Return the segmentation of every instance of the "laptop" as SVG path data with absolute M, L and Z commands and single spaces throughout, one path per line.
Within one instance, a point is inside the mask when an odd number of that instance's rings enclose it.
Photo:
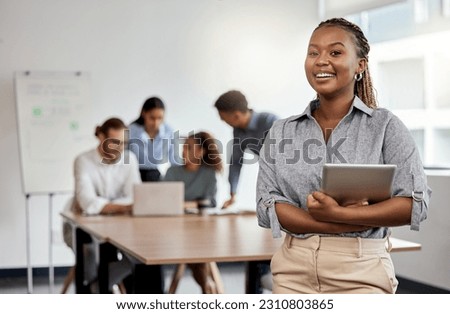
M 132 212 L 133 216 L 167 216 L 180 215 L 184 214 L 184 182 L 145 182 L 143 183 L 134 185 L 133 196 L 134 200 Z
M 392 194 L 392 186 L 396 168 L 396 165 L 378 164 L 326 164 L 323 166 L 322 181 L 322 191 L 326 194 L 332 197 L 340 204 L 347 204 L 364 201 L 371 203 L 376 203 L 391 198 Z

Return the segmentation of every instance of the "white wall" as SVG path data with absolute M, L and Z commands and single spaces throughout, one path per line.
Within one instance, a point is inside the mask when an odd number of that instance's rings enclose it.
M 421 225 L 419 232 L 411 231 L 408 226 L 398 228 L 394 228 L 392 234 L 395 237 L 420 243 L 422 247 L 420 251 L 396 253 L 393 253 L 392 256 L 397 274 L 406 278 L 444 289 L 450 290 L 450 201 L 450 197 L 449 193 L 450 183 L 450 172 L 433 172 L 429 171 L 427 176 L 429 185 L 433 190 L 427 219 Z
M 450 31 L 435 28 L 432 33 L 409 37 L 393 41 L 384 42 L 372 45 L 370 56 L 371 69 L 374 80 L 375 87 L 378 88 L 380 105 L 386 107 L 395 102 L 395 114 L 411 129 L 424 132 L 424 142 L 422 148 L 422 159 L 429 165 L 448 165 L 450 161 L 450 155 L 448 151 L 448 137 L 439 137 L 441 130 L 449 131 L 450 127 L 450 96 L 447 76 L 450 69 L 450 59 L 448 54 Z M 418 252 L 399 253 L 393 254 L 394 261 L 397 273 L 406 278 L 450 290 L 450 197 L 449 193 L 450 185 L 450 171 L 428 171 L 428 182 L 433 191 L 428 219 L 423 223 L 419 232 L 410 231 L 409 227 L 395 228 L 393 232 L 394 236 L 422 243 L 422 250 Z M 397 73 L 393 75 L 384 71 L 389 67 Z M 420 99 L 415 102 L 409 101 L 412 96 Z M 416 109 L 415 104 L 421 104 L 423 108 Z M 386 103 L 389 98 L 391 104 Z M 385 77 L 390 74 L 389 80 Z M 387 98 L 388 93 L 393 94 Z M 390 80 L 391 84 L 385 83 Z
M 208 130 L 225 143 L 231 138 L 231 129 L 220 120 L 213 106 L 215 99 L 222 93 L 232 88 L 240 89 L 246 94 L 250 104 L 255 110 L 269 110 L 283 117 L 301 112 L 313 95 L 303 74 L 303 62 L 310 33 L 317 24 L 317 5 L 315 0 L 302 1 L 292 0 L 104 0 L 13 0 L 0 0 L 0 145 L 2 149 L 0 156 L 0 268 L 17 268 L 26 266 L 25 233 L 25 199 L 21 188 L 19 152 L 13 83 L 13 72 L 18 71 L 86 71 L 91 73 L 93 96 L 93 120 L 100 122 L 110 115 L 120 116 L 128 123 L 137 117 L 143 102 L 148 96 L 159 95 L 167 104 L 167 122 L 184 133 L 197 128 Z M 48 266 L 48 195 L 30 197 L 32 251 L 31 260 L 34 266 Z M 73 255 L 61 242 L 59 213 L 68 195 L 57 195 L 53 198 L 54 260 L 55 265 L 69 265 L 73 263 Z M 254 207 L 256 164 L 243 168 L 243 176 L 239 189 L 239 207 Z M 219 201 L 224 200 L 229 190 L 225 172 L 219 186 Z

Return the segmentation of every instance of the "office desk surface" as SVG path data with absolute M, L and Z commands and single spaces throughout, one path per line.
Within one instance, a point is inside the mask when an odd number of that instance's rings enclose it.
M 255 214 L 233 215 L 189 215 L 166 217 L 97 216 L 87 217 L 67 213 L 62 215 L 84 231 L 101 240 L 107 241 L 128 255 L 147 265 L 156 264 L 169 264 L 207 262 L 230 262 L 270 260 L 275 251 L 280 247 L 283 239 L 273 239 L 270 230 L 258 227 Z M 392 252 L 420 250 L 420 244 L 394 238 L 391 238 Z
M 282 243 L 282 239 L 273 239 L 270 230 L 259 227 L 254 214 L 234 215 L 190 215 L 166 217 L 141 217 L 119 216 L 85 217 L 65 213 L 64 216 L 86 232 L 101 240 L 107 241 L 122 251 L 144 264 L 169 264 L 207 262 L 211 261 L 226 262 L 270 260 L 273 254 Z

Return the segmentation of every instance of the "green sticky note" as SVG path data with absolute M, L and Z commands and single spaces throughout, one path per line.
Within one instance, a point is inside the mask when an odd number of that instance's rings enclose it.
M 40 107 L 34 107 L 32 110 L 32 112 L 33 116 L 37 117 L 42 115 L 42 108 Z
M 74 131 L 79 129 L 79 123 L 76 121 L 71 121 L 70 124 L 70 129 Z

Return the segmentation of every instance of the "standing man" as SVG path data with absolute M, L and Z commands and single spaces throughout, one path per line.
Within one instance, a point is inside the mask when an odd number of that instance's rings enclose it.
M 259 153 L 263 143 L 266 134 L 271 127 L 274 121 L 278 119 L 276 115 L 264 112 L 256 112 L 248 108 L 248 103 L 245 96 L 239 91 L 232 90 L 221 95 L 214 104 L 218 111 L 221 119 L 233 128 L 233 146 L 229 169 L 230 199 L 225 202 L 222 207 L 227 208 L 235 202 L 236 197 L 236 193 L 243 161 L 244 152 L 247 148 L 254 154 L 259 157 Z
M 223 204 L 222 208 L 227 208 L 235 202 L 237 188 L 245 150 L 249 149 L 254 155 L 258 157 L 265 137 L 274 122 L 278 117 L 273 114 L 265 112 L 256 112 L 248 108 L 248 103 L 246 98 L 240 91 L 232 90 L 223 94 L 216 100 L 215 105 L 221 119 L 233 128 L 233 145 L 229 171 L 230 194 L 230 198 Z M 269 262 L 250 262 L 248 265 L 249 276 L 246 289 L 248 293 L 262 293 L 261 280 L 262 275 L 269 273 Z

